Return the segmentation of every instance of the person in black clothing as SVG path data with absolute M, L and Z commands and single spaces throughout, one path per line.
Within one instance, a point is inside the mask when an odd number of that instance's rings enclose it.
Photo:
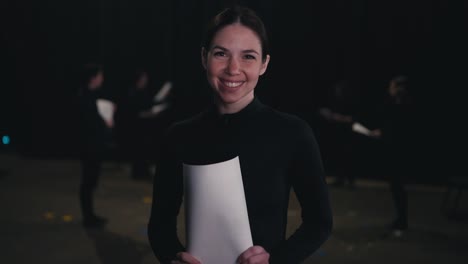
M 152 127 L 150 118 L 146 118 L 141 115 L 147 111 L 150 111 L 154 103 L 153 100 L 153 96 L 149 87 L 149 75 L 147 71 L 139 69 L 136 72 L 135 78 L 129 90 L 128 97 L 128 118 L 127 129 L 130 136 L 127 140 L 130 145 L 130 152 L 132 167 L 131 175 L 133 179 L 149 179 L 150 172 L 149 169 L 149 151 L 152 145 Z
M 112 119 L 104 119 L 99 112 L 97 102 L 104 97 L 101 92 L 104 80 L 104 76 L 102 66 L 95 64 L 88 64 L 84 66 L 83 77 L 83 83 L 80 88 L 78 98 L 80 121 L 80 146 L 81 180 L 79 190 L 79 197 L 84 227 L 103 227 L 108 220 L 95 214 L 93 194 L 97 186 L 100 174 L 102 162 L 110 150 L 112 145 L 112 129 L 114 124 Z
M 317 250 L 330 236 L 332 228 L 332 212 L 320 152 L 312 129 L 305 121 L 296 116 L 278 111 L 262 103 L 253 93 L 259 79 L 266 71 L 270 58 L 267 42 L 267 35 L 262 21 L 252 10 L 244 7 L 236 6 L 222 10 L 211 22 L 202 45 L 201 55 L 207 78 L 213 92 L 213 104 L 194 117 L 174 123 L 166 132 L 162 154 L 157 164 L 153 187 L 153 200 L 148 229 L 149 240 L 154 253 L 161 263 L 201 263 L 198 259 L 187 252 L 177 235 L 177 218 L 183 198 L 183 164 L 211 164 L 239 157 L 253 245 L 238 256 L 237 263 L 300 263 Z M 291 236 L 286 238 L 287 214 L 291 187 L 300 202 L 302 213 L 302 224 Z
M 118 108 L 124 111 L 125 121 L 124 128 L 126 132 L 126 137 L 125 142 L 128 147 L 131 164 L 131 177 L 136 180 L 145 180 L 152 179 L 150 168 L 151 162 L 156 158 L 159 151 L 162 132 L 165 128 L 169 110 L 171 110 L 171 83 L 167 81 L 158 89 L 153 89 L 154 83 L 151 79 L 149 71 L 143 68 L 137 68 L 125 100 L 124 106 Z
M 325 143 L 327 148 L 326 157 L 329 157 L 331 161 L 329 168 L 329 172 L 334 176 L 335 180 L 331 185 L 337 187 L 341 187 L 346 184 L 353 189 L 355 182 L 355 173 L 353 169 L 353 133 L 351 130 L 352 123 L 354 122 L 354 106 L 350 91 L 351 87 L 346 80 L 340 80 L 333 85 L 328 104 L 319 109 L 319 115 L 324 124 L 325 132 L 327 133 Z
M 391 80 L 388 86 L 386 100 L 379 114 L 379 123 L 378 128 L 371 131 L 371 135 L 376 138 L 380 139 L 382 148 L 383 171 L 389 182 L 396 212 L 396 216 L 390 227 L 393 235 L 397 236 L 401 236 L 408 227 L 408 196 L 404 184 L 412 171 L 411 159 L 412 151 L 412 146 L 414 131 L 414 112 L 412 98 L 408 91 L 408 77 L 404 75 L 398 75 Z

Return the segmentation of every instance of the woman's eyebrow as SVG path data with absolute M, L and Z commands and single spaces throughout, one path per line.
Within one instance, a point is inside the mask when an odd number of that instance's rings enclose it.
M 248 50 L 243 50 L 242 53 L 254 53 L 260 55 L 260 53 L 254 49 L 246 49 Z M 214 49 L 218 49 L 224 51 L 230 51 L 226 48 L 218 45 L 216 45 L 212 47 L 213 51 Z
M 215 49 L 219 49 L 223 51 L 225 51 L 229 50 L 221 46 L 217 45 L 216 45 L 212 47 L 213 51 Z
M 254 53 L 260 55 L 259 52 L 255 51 L 257 50 L 251 49 L 247 49 L 249 50 L 244 50 L 243 53 Z

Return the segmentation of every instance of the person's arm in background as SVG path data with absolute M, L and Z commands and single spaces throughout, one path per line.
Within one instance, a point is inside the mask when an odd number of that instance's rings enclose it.
M 300 263 L 320 248 L 323 243 L 328 239 L 332 232 L 333 219 L 328 189 L 325 179 L 325 175 L 320 152 L 312 129 L 305 122 L 301 130 L 302 135 L 297 135 L 298 142 L 296 142 L 298 150 L 295 154 L 292 166 L 293 171 L 291 176 L 293 189 L 301 206 L 301 210 L 302 223 L 299 227 L 286 241 L 278 250 L 271 252 L 270 263 L 286 263 L 291 264 Z
M 166 135 L 163 145 L 163 149 L 156 166 L 156 171 L 153 182 L 153 198 L 150 219 L 148 225 L 148 235 L 150 244 L 155 255 L 162 264 L 171 263 L 171 261 L 177 259 L 176 254 L 185 250 L 179 239 L 177 231 L 177 217 L 179 213 L 182 202 L 183 190 L 183 184 L 182 167 L 171 148 L 171 141 Z

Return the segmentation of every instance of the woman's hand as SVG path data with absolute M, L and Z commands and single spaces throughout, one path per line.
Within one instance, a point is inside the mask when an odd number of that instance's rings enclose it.
M 259 246 L 252 246 L 245 251 L 238 257 L 237 262 L 239 264 L 268 264 L 270 255 L 263 247 Z
M 372 130 L 370 133 L 370 136 L 376 138 L 380 138 L 382 135 L 382 131 L 379 129 L 374 129 L 376 130 Z
M 105 123 L 108 128 L 113 128 L 114 126 L 114 121 L 112 120 L 106 120 Z
M 201 262 L 193 256 L 191 255 L 187 252 L 178 252 L 176 256 L 177 260 L 175 260 L 171 261 L 171 264 L 201 264 Z

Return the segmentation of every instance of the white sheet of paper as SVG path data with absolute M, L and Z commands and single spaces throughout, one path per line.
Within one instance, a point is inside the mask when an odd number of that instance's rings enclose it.
M 352 126 L 352 131 L 368 136 L 370 136 L 371 132 L 370 130 L 361 124 L 357 122 L 354 122 Z
M 154 105 L 151 109 L 151 113 L 155 114 L 154 115 L 158 114 L 163 111 L 167 108 L 169 104 L 168 103 L 164 103 L 162 104 Z
M 149 118 L 157 116 L 159 114 L 165 110 L 169 107 L 169 103 L 163 103 L 161 104 L 153 105 L 149 111 L 144 111 L 139 113 L 139 117 L 144 118 Z
M 187 251 L 194 256 L 201 260 L 202 264 L 235 264 L 238 256 L 247 249 L 253 245 L 250 228 L 240 167 L 239 158 L 236 157 L 230 160 L 218 163 L 206 165 L 183 165 L 185 188 L 185 204 Z
M 98 99 L 97 101 L 97 105 L 98 111 L 102 118 L 107 121 L 111 121 L 113 120 L 114 108 L 114 104 L 112 101 L 104 99 Z
M 168 96 L 172 88 L 172 82 L 168 81 L 166 81 L 161 88 L 158 93 L 156 93 L 153 99 L 154 102 L 158 103 L 164 101 Z

